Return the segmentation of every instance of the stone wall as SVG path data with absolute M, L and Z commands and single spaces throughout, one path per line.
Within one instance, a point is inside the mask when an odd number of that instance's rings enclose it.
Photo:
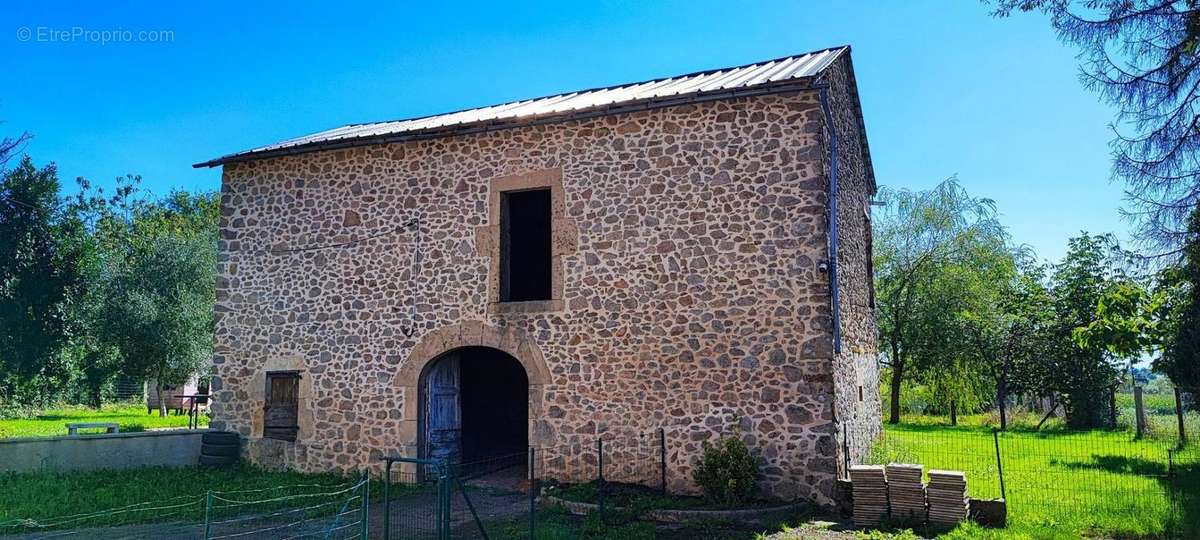
M 828 97 L 839 139 L 838 152 L 839 203 L 838 214 L 838 280 L 840 303 L 841 350 L 835 355 L 834 372 L 840 454 L 839 469 L 847 462 L 860 463 L 870 445 L 881 429 L 877 332 L 874 301 L 871 240 L 870 199 L 877 191 L 869 160 L 850 56 L 844 56 L 826 70 L 823 79 L 829 83 Z M 848 450 L 852 455 L 846 456 L 840 453 Z M 851 444 L 846 437 L 858 439 Z
M 669 485 L 676 491 L 694 491 L 690 472 L 703 444 L 737 428 L 763 462 L 762 489 L 777 497 L 829 501 L 838 460 L 834 418 L 834 374 L 828 274 L 820 268 L 828 256 L 823 118 L 815 91 L 724 100 L 479 134 L 313 153 L 225 165 L 216 330 L 214 426 L 243 433 L 251 458 L 310 471 L 377 467 L 382 454 L 415 453 L 418 363 L 465 342 L 507 348 L 527 366 L 538 365 L 547 375 L 530 394 L 530 443 L 545 449 L 548 472 L 566 474 L 589 464 L 578 448 L 592 448 L 596 436 L 627 440 L 665 429 L 669 445 Z M 494 194 L 522 178 L 559 184 L 556 217 L 555 257 L 561 296 L 541 305 L 497 306 L 494 300 Z M 261 373 L 268 364 L 302 370 L 310 381 L 308 419 L 295 443 L 261 442 Z M 419 228 L 401 226 L 419 217 Z

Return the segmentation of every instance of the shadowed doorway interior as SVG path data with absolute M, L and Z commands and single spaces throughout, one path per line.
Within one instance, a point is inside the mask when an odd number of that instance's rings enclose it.
M 422 456 L 452 463 L 476 463 L 522 455 L 526 451 L 528 440 L 528 378 L 521 363 L 506 353 L 486 347 L 466 347 L 447 352 L 428 364 L 422 377 Z

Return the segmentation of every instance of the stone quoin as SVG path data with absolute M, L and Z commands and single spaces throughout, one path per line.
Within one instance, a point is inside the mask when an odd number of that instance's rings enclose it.
M 352 127 L 353 135 L 293 141 L 197 164 L 223 167 L 211 427 L 240 432 L 249 461 L 305 471 L 380 470 L 382 455 L 486 455 L 491 443 L 538 448 L 549 477 L 578 481 L 590 465 L 596 437 L 634 438 L 664 430 L 668 443 L 668 485 L 674 492 L 695 493 L 692 473 L 704 443 L 737 431 L 760 460 L 760 488 L 766 495 L 831 504 L 837 475 L 845 461 L 842 433 L 875 434 L 880 424 L 876 331 L 871 273 L 870 199 L 876 190 L 848 47 L 763 63 L 593 92 L 615 94 L 601 104 L 561 112 L 548 100 L 539 113 L 485 116 L 409 129 L 404 122 Z M 672 94 L 637 98 L 635 90 L 680 85 Z M 545 100 L 600 99 L 585 92 Z M 711 87 L 687 87 L 692 80 L 717 80 Z

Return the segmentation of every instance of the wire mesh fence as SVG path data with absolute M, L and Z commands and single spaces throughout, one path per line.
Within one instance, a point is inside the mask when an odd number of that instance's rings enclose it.
M 503 454 L 475 460 L 451 463 L 402 457 L 387 457 L 383 529 L 382 536 L 387 539 L 509 538 L 514 539 L 533 538 L 546 539 L 578 537 L 578 523 L 585 518 L 573 515 L 548 500 L 572 502 L 595 506 L 598 515 L 643 492 L 659 493 L 666 487 L 666 445 L 661 429 L 652 432 L 578 440 L 561 445 L 530 448 L 526 452 Z
M 444 516 L 448 511 L 446 507 L 448 471 L 446 465 L 438 461 L 413 459 L 389 456 L 386 460 L 383 488 L 382 530 L 384 539 L 441 539 L 446 532 Z
M 968 434 L 957 432 L 944 432 L 933 429 L 915 429 L 910 431 L 888 430 L 879 432 L 874 439 L 852 431 L 846 431 L 848 452 L 843 455 L 852 456 L 864 456 L 857 464 L 885 465 L 891 463 L 910 463 L 923 465 L 926 471 L 933 469 L 961 471 L 967 474 L 971 496 L 979 498 L 1001 498 L 1003 494 L 1001 488 L 998 462 L 996 458 L 993 433 L 986 431 Z
M 968 496 L 978 499 L 1005 499 L 1011 521 L 1074 523 L 1102 530 L 1141 529 L 1148 533 L 1192 538 L 1200 531 L 1200 447 L 1151 437 L 1138 438 L 1123 430 L 1090 430 L 1086 431 L 1015 429 L 1004 432 L 978 427 L 904 425 L 890 427 L 877 435 L 847 432 L 843 441 L 847 456 L 864 456 L 853 464 L 913 463 L 923 465 L 925 470 L 936 469 L 963 471 L 968 479 Z
M 201 495 L 186 495 L 164 500 L 145 502 L 101 511 L 41 519 L 21 519 L 0 523 L 0 536 L 25 539 L 80 538 L 191 538 L 210 540 L 240 538 L 288 539 L 321 538 L 345 540 L 368 537 L 369 481 L 365 476 L 355 482 L 340 484 L 307 484 L 285 485 L 253 490 L 211 491 Z

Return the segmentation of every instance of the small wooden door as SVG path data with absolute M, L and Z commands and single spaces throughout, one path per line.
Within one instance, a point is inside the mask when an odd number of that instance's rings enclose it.
M 299 373 L 293 372 L 273 372 L 267 374 L 266 381 L 267 386 L 264 415 L 264 437 L 290 441 L 295 441 L 298 429 L 298 389 L 300 377 Z
M 425 458 L 445 460 L 449 463 L 459 463 L 461 454 L 461 433 L 460 356 L 452 353 L 436 361 L 426 376 L 425 389 Z

